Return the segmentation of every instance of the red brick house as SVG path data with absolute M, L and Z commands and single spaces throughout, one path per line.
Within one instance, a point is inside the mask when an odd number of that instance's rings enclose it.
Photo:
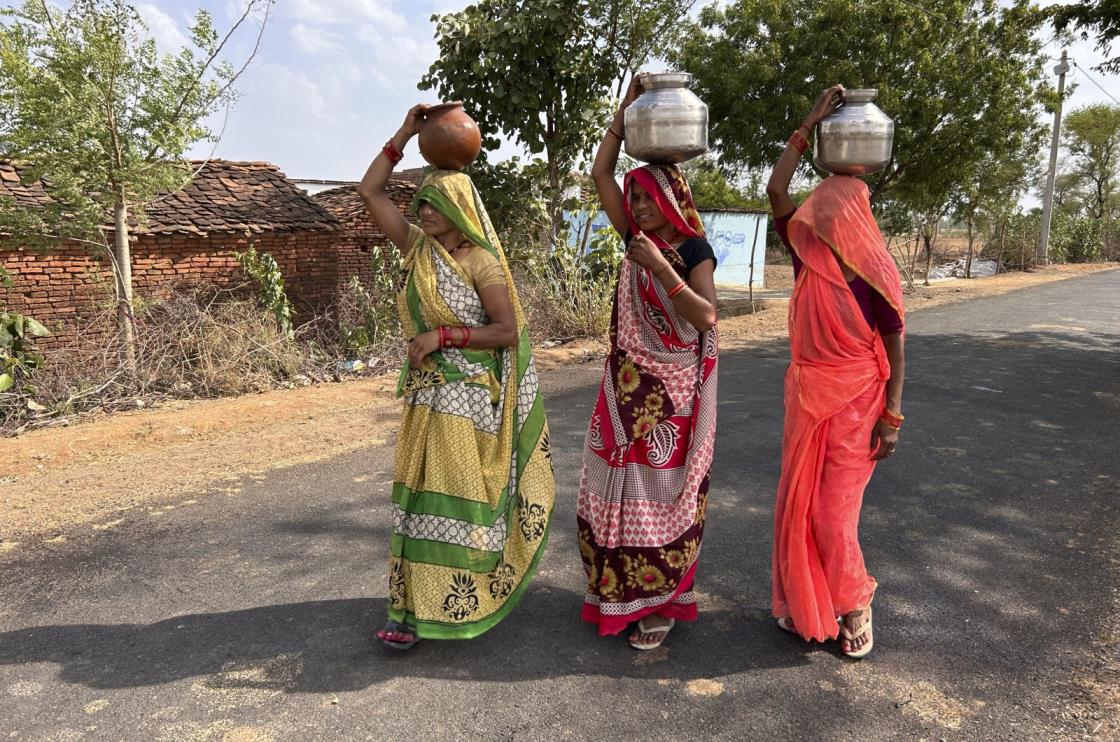
M 294 185 L 274 164 L 215 160 L 194 165 L 199 169 L 189 186 L 161 197 L 149 208 L 147 224 L 133 231 L 133 281 L 137 297 L 159 297 L 185 285 L 235 285 L 245 280 L 234 255 L 252 246 L 275 257 L 285 277 L 287 291 L 298 312 L 307 313 L 332 303 L 348 277 L 341 275 L 338 244 L 343 230 L 338 218 Z M 0 291 L 2 306 L 36 317 L 56 334 L 40 343 L 43 348 L 65 342 L 75 326 L 112 303 L 112 277 L 107 258 L 96 258 L 76 242 L 63 242 L 44 252 L 0 238 L 0 261 L 12 276 L 14 287 Z M 40 184 L 21 181 L 18 165 L 0 159 L 0 194 L 26 205 L 44 204 L 49 199 Z
M 347 185 L 313 194 L 312 198 L 333 215 L 343 225 L 336 242 L 340 277 L 347 283 L 351 275 L 357 275 L 367 285 L 370 279 L 373 250 L 387 244 L 387 237 L 372 221 L 354 185 Z M 409 208 L 418 189 L 413 182 L 391 179 L 386 188 L 386 194 L 395 202 L 402 214 L 411 219 Z

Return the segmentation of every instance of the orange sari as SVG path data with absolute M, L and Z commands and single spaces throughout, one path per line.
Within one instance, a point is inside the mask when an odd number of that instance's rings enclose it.
M 867 186 L 855 177 L 833 176 L 822 182 L 789 222 L 790 244 L 804 263 L 790 301 L 789 326 L 792 359 L 785 378 L 785 417 L 781 477 L 777 494 L 772 565 L 772 611 L 776 617 L 791 617 L 800 636 L 819 641 L 838 637 L 837 617 L 870 604 L 877 583 L 866 571 L 856 532 L 863 493 L 875 467 L 869 448 L 872 430 L 883 410 L 890 368 L 880 333 L 867 322 L 847 284 L 835 255 L 863 278 L 903 316 L 900 276 L 871 212 Z

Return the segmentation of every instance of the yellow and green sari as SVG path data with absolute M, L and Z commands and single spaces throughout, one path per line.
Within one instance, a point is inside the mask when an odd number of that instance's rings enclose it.
M 397 391 L 404 400 L 403 419 L 396 454 L 392 497 L 394 517 L 389 577 L 389 618 L 415 627 L 419 638 L 464 639 L 480 635 L 501 621 L 519 601 L 544 551 L 555 493 L 547 423 L 524 316 L 502 248 L 477 191 L 469 177 L 459 172 L 437 171 L 427 177 L 415 200 L 427 202 L 449 218 L 472 243 L 496 256 L 504 272 L 519 331 L 518 345 L 503 350 L 446 348 L 432 353 L 418 368 L 405 364 Z M 407 338 L 441 326 L 481 327 L 490 321 L 468 275 L 437 241 L 414 229 L 414 243 L 405 261 L 407 279 L 397 299 L 404 334 Z

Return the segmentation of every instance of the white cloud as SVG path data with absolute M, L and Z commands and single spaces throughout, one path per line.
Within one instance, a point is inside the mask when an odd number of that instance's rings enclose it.
M 298 50 L 304 53 L 315 55 L 338 50 L 342 48 L 343 37 L 339 34 L 306 25 L 299 21 L 291 27 L 290 34 L 293 42 Z
M 390 31 L 398 31 L 406 29 L 408 24 L 404 16 L 394 10 L 392 0 L 291 0 L 281 7 L 284 14 L 299 21 L 317 24 L 338 24 L 353 25 L 363 23 L 375 23 Z
M 356 38 L 365 53 L 363 59 L 370 74 L 384 87 L 395 92 L 415 91 L 420 78 L 438 56 L 438 49 L 434 40 L 406 33 L 388 33 L 374 24 L 366 24 L 357 30 Z
M 157 47 L 161 53 L 174 53 L 190 43 L 173 18 L 158 7 L 149 3 L 141 3 L 135 7 L 148 27 L 151 38 L 155 40 Z

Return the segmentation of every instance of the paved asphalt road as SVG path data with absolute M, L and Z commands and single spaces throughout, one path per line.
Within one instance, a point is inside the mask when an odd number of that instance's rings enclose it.
M 236 492 L 185 493 L 177 508 L 130 517 L 112 531 L 67 533 L 67 541 L 0 556 L 0 740 L 156 740 L 947 739 L 1049 739 L 1120 734 L 1107 720 L 1088 717 L 1082 701 L 1104 653 L 1118 651 L 1099 644 L 1117 629 L 1120 442 L 1120 270 L 914 314 L 909 325 L 908 421 L 898 455 L 878 471 L 867 494 L 861 536 L 868 561 L 882 586 L 876 601 L 877 650 L 863 663 L 848 662 L 829 646 L 807 646 L 775 629 L 767 615 L 771 505 L 778 473 L 784 343 L 723 355 L 720 384 L 721 409 L 707 539 L 697 584 L 703 593 L 701 621 L 677 629 L 661 651 L 636 654 L 620 639 L 600 639 L 578 619 L 582 585 L 574 532 L 574 496 L 583 433 L 594 390 L 587 387 L 549 400 L 560 497 L 545 566 L 519 608 L 498 628 L 473 642 L 423 643 L 410 653 L 389 655 L 366 638 L 383 617 L 391 450 L 383 447 L 243 481 Z

